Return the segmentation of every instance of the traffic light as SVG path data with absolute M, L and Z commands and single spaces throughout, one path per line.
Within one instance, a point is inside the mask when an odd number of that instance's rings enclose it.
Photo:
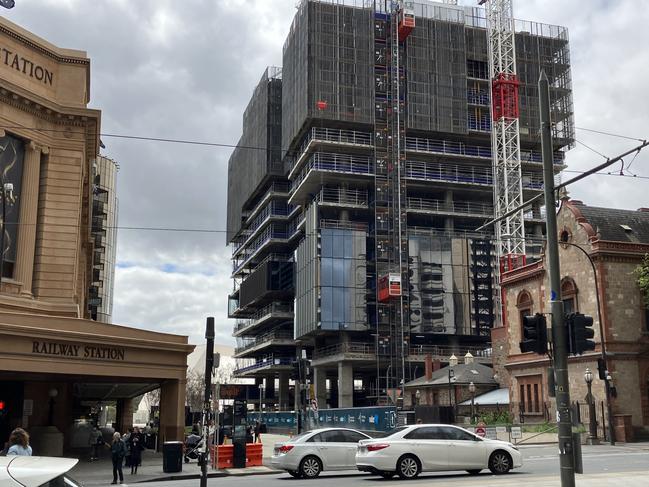
M 598 375 L 600 380 L 606 380 L 607 370 L 606 365 L 606 361 L 602 358 L 598 358 Z
M 547 353 L 548 349 L 548 341 L 547 334 L 546 319 L 544 315 L 538 313 L 532 316 L 527 316 L 523 317 L 523 340 L 519 343 L 521 352 L 534 352 L 543 355 Z
M 568 347 L 569 354 L 580 355 L 587 351 L 595 350 L 595 342 L 589 339 L 594 338 L 593 321 L 593 317 L 579 313 L 572 313 L 566 317 L 566 323 L 568 330 L 568 334 L 569 340 Z

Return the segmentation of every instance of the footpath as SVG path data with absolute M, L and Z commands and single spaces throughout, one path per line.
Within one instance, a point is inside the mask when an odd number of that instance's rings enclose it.
M 199 478 L 201 472 L 196 460 L 193 460 L 189 463 L 183 463 L 181 472 L 167 473 L 163 472 L 163 462 L 162 453 L 149 450 L 144 450 L 142 457 L 142 463 L 136 475 L 130 475 L 130 467 L 123 467 L 124 479 L 124 484 L 129 484 L 154 481 L 155 480 L 179 480 Z M 109 453 L 105 451 L 99 460 L 89 462 L 87 458 L 82 458 L 78 464 L 71 470 L 70 475 L 85 486 L 102 486 L 109 485 L 112 480 L 112 464 Z M 265 466 L 240 469 L 230 469 L 218 470 L 208 467 L 208 477 L 215 477 L 273 474 L 279 473 Z M 290 436 L 267 434 L 263 436 L 263 456 L 265 465 L 273 453 L 274 444 L 288 440 Z
M 450 485 L 460 487 L 475 487 L 478 478 L 480 487 L 514 487 L 523 484 L 527 487 L 560 487 L 560 481 L 557 475 L 532 477 L 528 476 L 521 477 L 515 472 L 506 476 L 494 476 L 486 472 L 477 477 L 453 475 L 431 475 L 430 482 L 437 484 L 441 479 L 448 480 Z M 198 479 L 200 475 L 200 469 L 195 460 L 183 464 L 181 472 L 166 474 L 163 470 L 162 453 L 145 450 L 143 454 L 142 462 L 137 475 L 130 475 L 130 468 L 124 467 L 124 484 L 129 485 L 137 483 L 155 481 Z M 639 487 L 649 487 L 649 463 L 648 469 L 641 472 L 625 472 L 577 475 L 575 484 L 579 487 L 606 487 L 610 486 Z M 70 472 L 71 476 L 78 480 L 86 487 L 108 486 L 112 480 L 112 465 L 107 451 L 100 460 L 90 462 L 84 458 Z M 209 478 L 277 474 L 281 472 L 265 466 L 233 469 L 216 470 L 208 467 Z M 626 443 L 611 447 L 605 444 L 588 448 L 589 452 L 583 454 L 598 453 L 611 453 L 622 454 L 640 451 L 649 453 L 649 443 Z M 523 455 L 529 460 L 556 456 L 556 447 L 549 445 L 521 445 L 520 449 L 527 452 Z M 264 465 L 269 465 L 275 443 L 286 441 L 290 436 L 267 434 L 263 436 L 263 453 Z

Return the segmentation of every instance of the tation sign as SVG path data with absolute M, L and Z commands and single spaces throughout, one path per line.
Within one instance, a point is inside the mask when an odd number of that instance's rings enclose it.
M 125 348 L 117 347 L 71 344 L 36 340 L 32 342 L 32 353 L 41 355 L 56 356 L 85 359 L 92 359 L 122 361 L 125 359 Z
M 28 77 L 33 78 L 42 83 L 49 86 L 53 85 L 54 74 L 44 67 L 37 64 L 23 56 L 4 47 L 0 47 L 0 62 L 9 67 L 28 76 Z

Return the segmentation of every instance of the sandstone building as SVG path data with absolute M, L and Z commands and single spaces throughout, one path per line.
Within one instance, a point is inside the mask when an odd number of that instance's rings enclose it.
M 585 250 L 595 263 L 596 277 L 587 258 L 579 249 L 563 244 L 559 250 L 562 281 L 561 290 L 566 312 L 579 312 L 594 317 L 596 351 L 569 359 L 570 391 L 572 400 L 584 403 L 587 390 L 583 375 L 587 367 L 594 371 L 593 393 L 598 407 L 598 418 L 601 413 L 600 405 L 605 399 L 604 382 L 597 379 L 597 360 L 601 353 L 602 336 L 597 311 L 598 301 L 595 289 L 595 278 L 598 282 L 602 320 L 601 328 L 608 357 L 608 365 L 618 397 L 612 401 L 613 414 L 630 416 L 631 423 L 636 430 L 649 426 L 649 315 L 633 272 L 649 250 L 649 210 L 631 211 L 587 206 L 580 201 L 564 199 L 558 213 L 559 240 L 578 245 Z M 548 395 L 547 369 L 550 365 L 548 359 L 531 353 L 520 353 L 522 316 L 549 312 L 549 278 L 542 260 L 504 274 L 502 280 L 506 298 L 506 326 L 492 330 L 495 369 L 508 385 L 515 415 L 528 421 L 553 419 L 555 415 L 554 402 Z
M 4 407 L 0 415 L 0 441 L 6 441 L 9 431 L 20 424 L 31 432 L 36 454 L 61 454 L 64 449 L 87 445 L 87 421 L 100 402 L 117 405 L 117 429 L 122 430 L 132 423 L 131 398 L 161 386 L 160 425 L 162 440 L 183 438 L 186 356 L 192 349 L 185 337 L 152 332 L 93 321 L 98 318 L 109 322 L 110 309 L 101 306 L 109 303 L 115 247 L 109 248 L 109 228 L 117 217 L 99 195 L 107 191 L 113 163 L 99 157 L 101 112 L 87 107 L 90 97 L 90 61 L 85 52 L 57 47 L 0 17 L 0 208 L 6 217 L 0 220 L 0 401 Z

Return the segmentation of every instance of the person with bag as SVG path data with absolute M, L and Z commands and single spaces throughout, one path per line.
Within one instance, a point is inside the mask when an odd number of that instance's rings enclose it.
M 124 459 L 126 455 L 126 446 L 122 440 L 119 432 L 114 432 L 112 442 L 110 446 L 111 450 L 111 455 L 113 467 L 113 480 L 111 484 L 117 484 L 118 474 L 120 484 L 123 483 L 123 475 L 122 466 Z

